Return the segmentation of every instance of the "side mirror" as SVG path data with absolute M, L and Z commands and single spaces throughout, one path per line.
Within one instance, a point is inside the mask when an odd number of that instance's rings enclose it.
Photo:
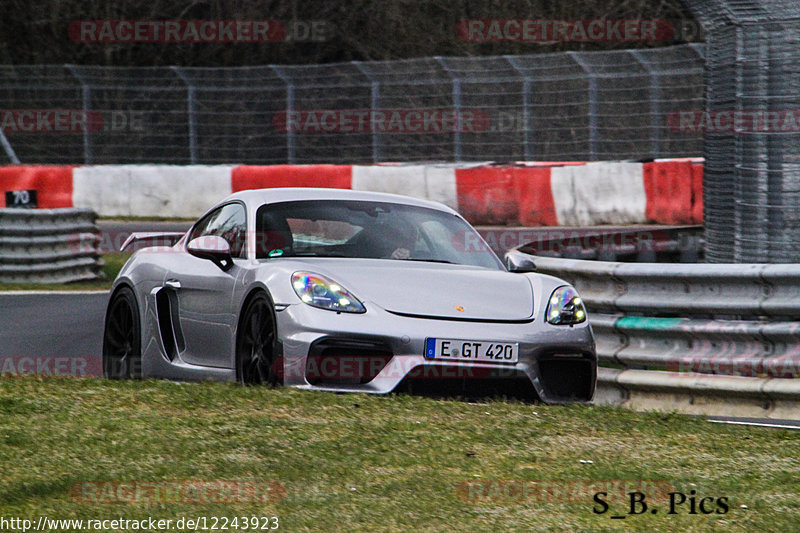
M 525 273 L 536 272 L 536 266 L 531 256 L 517 251 L 512 251 L 505 254 L 505 261 L 508 272 L 519 273 Z
M 233 262 L 229 243 L 220 236 L 206 235 L 191 240 L 187 245 L 187 249 L 188 253 L 199 258 L 211 260 L 224 271 L 228 271 L 233 266 Z

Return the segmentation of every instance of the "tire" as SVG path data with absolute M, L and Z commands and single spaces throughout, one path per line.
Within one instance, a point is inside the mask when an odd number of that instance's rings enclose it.
M 139 309 L 133 291 L 125 285 L 115 293 L 107 309 L 105 320 L 102 358 L 104 377 L 111 379 L 141 379 L 141 327 L 139 317 Z
M 248 301 L 240 317 L 239 326 L 237 330 L 236 355 L 236 371 L 237 381 L 244 385 L 267 385 L 276 386 L 282 384 L 281 373 L 277 367 L 281 360 L 276 357 L 277 349 L 277 335 L 274 309 L 270 300 L 265 293 L 259 292 Z

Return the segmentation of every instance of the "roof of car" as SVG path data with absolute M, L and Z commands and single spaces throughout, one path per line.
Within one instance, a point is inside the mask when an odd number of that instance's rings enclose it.
M 260 204 L 305 200 L 352 200 L 396 203 L 430 208 L 455 213 L 453 209 L 439 202 L 414 198 L 401 195 L 378 192 L 328 188 L 266 188 L 241 191 L 233 194 L 224 200 L 226 202 L 234 199 L 243 201 L 248 204 Z

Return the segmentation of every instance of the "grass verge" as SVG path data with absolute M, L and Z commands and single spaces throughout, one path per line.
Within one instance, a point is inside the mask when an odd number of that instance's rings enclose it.
M 792 531 L 800 521 L 800 433 L 782 430 L 721 425 L 673 414 L 633 412 L 610 407 L 530 405 L 500 402 L 472 403 L 407 396 L 340 395 L 291 389 L 245 388 L 229 384 L 177 384 L 169 382 L 112 382 L 104 380 L 24 377 L 0 379 L 0 509 L 5 516 L 97 519 L 101 518 L 278 516 L 281 531 L 701 531 L 713 530 Z M 172 492 L 172 498 L 117 490 L 112 482 L 137 481 L 164 488 L 175 482 L 237 480 L 279 484 L 286 494 L 262 503 L 213 501 L 213 495 L 193 500 L 186 493 Z M 688 497 L 671 515 L 664 490 L 647 493 L 648 512 L 629 516 L 627 497 L 612 490 L 607 497 L 609 512 L 595 515 L 592 490 L 575 487 L 625 480 L 633 487 L 666 486 Z M 556 489 L 553 497 L 513 491 L 514 485 L 544 481 Z M 727 498 L 728 513 L 717 513 L 722 497 Z M 710 497 L 705 506 L 712 514 L 701 514 L 699 500 Z

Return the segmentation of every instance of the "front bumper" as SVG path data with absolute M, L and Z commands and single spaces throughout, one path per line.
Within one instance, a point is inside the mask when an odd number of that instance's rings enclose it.
M 540 319 L 525 323 L 491 323 L 399 316 L 389 312 L 370 302 L 365 302 L 368 312 L 363 314 L 336 313 L 302 304 L 289 305 L 277 312 L 278 334 L 282 346 L 284 383 L 289 386 L 346 392 L 388 393 L 394 390 L 406 379 L 437 381 L 492 379 L 498 381 L 527 378 L 539 399 L 548 403 L 592 400 L 595 388 L 597 365 L 594 341 L 588 321 L 574 326 L 553 326 Z M 429 337 L 519 343 L 519 362 L 511 364 L 427 359 L 424 355 L 425 341 Z M 360 364 L 339 348 L 329 357 L 317 360 L 320 344 L 376 346 L 376 354 L 373 360 Z M 354 349 L 361 357 L 366 351 Z M 363 378 L 366 369 L 369 379 Z

